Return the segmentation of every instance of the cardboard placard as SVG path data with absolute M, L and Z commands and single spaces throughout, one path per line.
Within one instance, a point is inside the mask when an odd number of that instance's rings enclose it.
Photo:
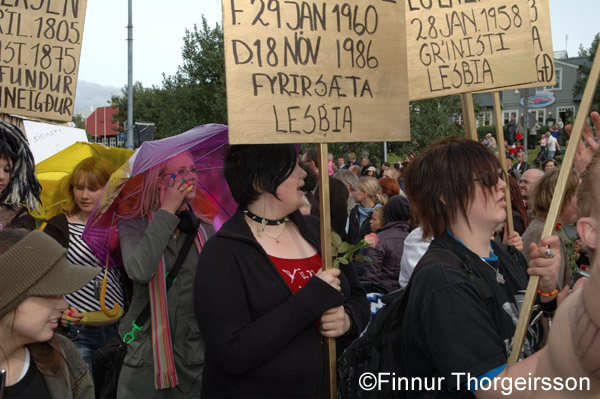
M 234 144 L 251 143 L 312 143 L 402 140 L 409 140 L 408 90 L 405 40 L 398 40 L 405 34 L 404 0 L 349 0 L 344 2 L 332 0 L 315 3 L 301 1 L 263 0 L 223 0 L 223 16 L 228 106 L 229 141 Z
M 492 89 L 537 82 L 537 73 L 533 45 L 531 38 L 531 26 L 528 0 L 406 0 L 406 17 L 410 100 L 416 100 L 479 91 L 488 91 Z
M 556 77 L 550 17 L 549 0 L 529 0 L 529 11 L 531 26 L 531 33 L 530 38 L 532 42 L 534 51 L 531 55 L 535 59 L 537 75 L 537 81 L 523 85 L 513 85 L 503 88 L 496 88 L 497 90 L 508 89 L 520 89 L 550 86 L 556 85 Z
M 72 121 L 73 111 L 87 0 L 43 0 L 39 1 L 3 1 L 0 10 L 0 112 L 61 121 Z

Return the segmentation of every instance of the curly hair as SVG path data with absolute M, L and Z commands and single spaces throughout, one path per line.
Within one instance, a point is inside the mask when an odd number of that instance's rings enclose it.
M 10 163 L 10 178 L 8 184 L 0 194 L 0 203 L 12 206 L 18 206 L 22 204 L 39 212 L 41 187 L 36 175 L 34 158 L 30 150 L 25 136 L 21 130 L 16 126 L 0 120 L 0 158 L 3 158 Z

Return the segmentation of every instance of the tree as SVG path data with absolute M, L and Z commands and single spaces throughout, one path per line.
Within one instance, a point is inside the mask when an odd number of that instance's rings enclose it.
M 161 89 L 155 86 L 151 88 L 144 88 L 140 82 L 136 82 L 133 86 L 133 100 L 134 108 L 133 119 L 134 123 L 143 121 L 146 122 L 154 122 L 156 125 L 156 130 L 162 130 L 163 126 L 158 127 L 161 123 L 162 103 L 162 97 Z M 125 128 L 127 120 L 128 100 L 128 89 L 125 85 L 121 91 L 121 95 L 117 96 L 113 96 L 111 100 L 112 106 L 118 108 L 117 119 L 122 132 Z
M 75 114 L 72 120 L 75 125 L 76 128 L 84 128 L 84 124 L 85 120 L 81 114 Z
M 579 74 L 573 89 L 573 96 L 577 96 L 583 93 L 585 89 L 591 68 L 585 65 L 581 65 L 579 68 Z M 593 63 L 600 40 L 600 33 L 597 33 L 594 38 L 589 49 L 585 49 L 581 44 L 579 48 L 579 57 L 587 57 L 591 64 Z M 600 112 L 600 90 L 597 89 L 594 95 L 591 107 L 591 111 L 596 111 Z
M 206 19 L 202 16 L 202 30 L 194 24 L 193 30 L 185 30 L 184 43 L 182 50 L 183 64 L 174 75 L 163 79 L 165 102 L 174 105 L 165 116 L 176 132 L 181 132 L 201 124 L 212 123 L 227 124 L 227 109 L 225 83 L 224 46 L 222 26 L 217 23 L 214 29 L 209 28 Z
M 173 76 L 163 76 L 163 87 L 144 88 L 140 82 L 136 82 L 133 87 L 134 123 L 141 121 L 155 123 L 155 138 L 163 138 L 181 133 L 202 124 L 213 123 L 227 124 L 223 34 L 222 27 L 217 23 L 214 29 L 209 28 L 206 19 L 202 16 L 202 30 L 194 24 L 193 30 L 185 30 L 184 43 L 182 50 L 183 64 Z M 126 85 L 119 96 L 113 96 L 112 104 L 119 108 L 117 119 L 123 127 L 127 119 L 127 99 L 128 91 Z
M 419 153 L 426 147 L 433 142 L 444 137 L 460 135 L 464 136 L 464 130 L 462 126 L 453 121 L 453 116 L 460 116 L 462 111 L 459 95 L 443 97 L 410 102 L 410 125 L 411 141 L 407 142 L 394 142 L 389 144 L 389 150 L 397 154 L 404 154 L 412 152 Z M 475 103 L 475 113 L 478 113 L 478 105 Z

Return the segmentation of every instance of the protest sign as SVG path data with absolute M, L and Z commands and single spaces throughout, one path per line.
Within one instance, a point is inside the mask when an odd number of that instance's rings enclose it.
M 318 3 L 272 0 L 232 0 L 223 2 L 223 19 L 227 84 L 229 139 L 232 144 L 246 143 L 309 142 L 318 143 L 335 142 L 409 140 L 408 90 L 405 41 L 401 39 L 405 35 L 404 3 L 400 0 L 375 0 L 326 1 Z
M 537 71 L 531 35 L 532 31 L 528 0 L 489 0 L 483 1 L 467 0 L 463 1 L 443 0 L 406 0 L 406 37 L 407 43 L 410 99 L 414 100 L 438 97 L 469 92 L 486 91 L 497 88 L 537 82 Z
M 87 0 L 41 0 L 36 2 L 3 1 L 0 10 L 0 79 L 0 112 L 61 121 L 71 121 L 72 119 Z
M 63 126 L 24 120 L 24 131 L 36 164 L 44 160 L 77 142 L 87 142 L 87 137 L 84 129 Z

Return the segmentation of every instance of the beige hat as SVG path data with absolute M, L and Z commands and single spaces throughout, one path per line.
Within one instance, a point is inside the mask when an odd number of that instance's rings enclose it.
M 25 299 L 32 296 L 56 296 L 63 295 L 77 291 L 85 285 L 99 273 L 100 268 L 69 264 L 66 258 L 66 250 L 58 242 L 48 235 L 40 231 L 34 231 L 28 234 L 0 256 L 0 318 L 15 308 Z

